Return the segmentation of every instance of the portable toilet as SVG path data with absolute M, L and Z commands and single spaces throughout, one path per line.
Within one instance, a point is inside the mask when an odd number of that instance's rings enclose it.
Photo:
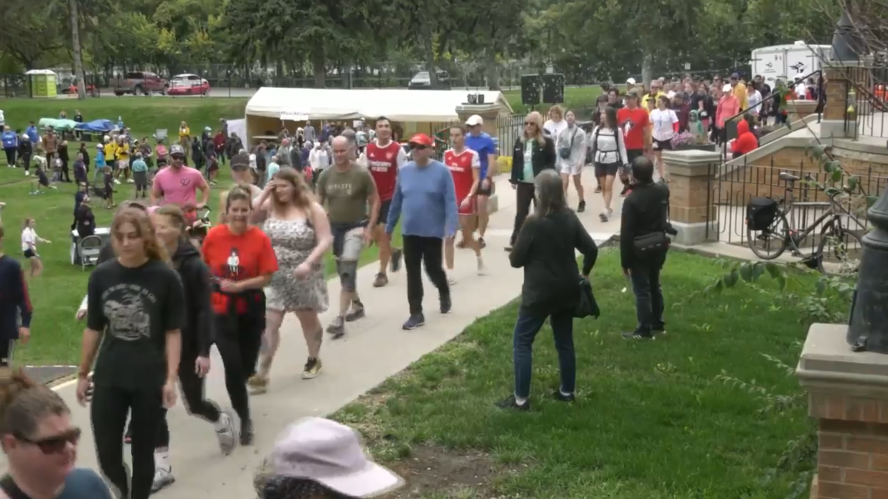
M 31 97 L 57 97 L 57 76 L 54 71 L 42 69 L 44 70 L 30 70 L 25 73 L 28 77 L 28 84 L 29 92 Z

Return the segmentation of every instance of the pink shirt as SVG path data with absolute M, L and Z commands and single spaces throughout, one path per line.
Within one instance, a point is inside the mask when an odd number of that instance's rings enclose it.
M 718 102 L 716 116 L 716 126 L 719 128 L 725 128 L 725 121 L 730 118 L 740 113 L 740 104 L 738 100 L 734 95 L 729 94 L 722 97 Z
M 182 168 L 176 169 L 169 167 L 164 168 L 158 172 L 154 179 L 153 187 L 154 193 L 158 198 L 163 198 L 159 204 L 175 204 L 179 206 L 196 205 L 196 191 L 201 188 L 207 188 L 206 181 L 198 170 L 183 166 Z

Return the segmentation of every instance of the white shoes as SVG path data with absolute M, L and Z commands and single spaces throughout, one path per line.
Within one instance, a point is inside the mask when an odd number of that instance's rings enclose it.
M 156 466 L 153 484 L 152 485 L 152 493 L 156 493 L 165 487 L 175 482 L 175 478 L 172 474 L 170 465 L 166 465 L 166 467 Z
M 480 257 L 477 257 L 477 275 L 481 276 L 485 275 L 486 270 L 482 257 L 478 256 Z

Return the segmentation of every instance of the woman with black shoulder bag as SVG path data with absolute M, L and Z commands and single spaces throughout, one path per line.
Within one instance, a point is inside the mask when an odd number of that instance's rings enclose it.
M 613 197 L 613 184 L 619 169 L 628 163 L 623 130 L 618 126 L 616 109 L 608 106 L 601 114 L 601 123 L 592 133 L 590 141 L 595 169 L 595 175 L 601 186 L 605 209 L 599 216 L 601 222 L 607 222 L 613 211 L 611 206 Z

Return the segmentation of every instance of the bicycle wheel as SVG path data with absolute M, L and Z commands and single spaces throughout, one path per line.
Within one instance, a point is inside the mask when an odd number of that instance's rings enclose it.
M 845 228 L 834 222 L 827 226 L 821 234 L 816 254 L 817 260 L 817 269 L 822 273 L 826 273 L 826 269 L 835 270 L 843 274 L 856 273 L 860 264 L 862 245 L 861 237 L 855 232 Z
M 773 260 L 780 256 L 787 248 L 788 242 L 787 238 L 790 231 L 789 224 L 784 214 L 780 213 L 774 221 L 767 229 L 759 231 L 751 229 L 747 225 L 747 244 L 756 256 L 764 260 Z

